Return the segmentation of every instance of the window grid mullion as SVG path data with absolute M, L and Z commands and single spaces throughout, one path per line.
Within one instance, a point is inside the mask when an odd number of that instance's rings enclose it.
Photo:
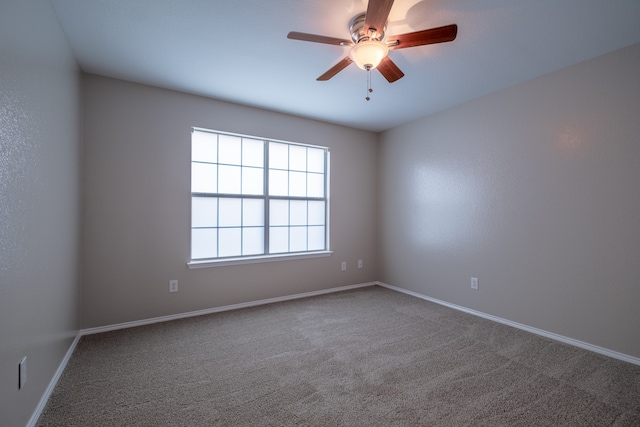
M 264 232 L 263 237 L 264 243 L 263 254 L 269 254 L 270 234 L 269 230 L 270 224 L 270 212 L 269 177 L 269 141 L 265 140 L 263 142 L 263 167 L 264 171 L 263 176 L 264 217 Z
M 324 150 L 324 173 L 323 177 L 324 185 L 324 194 L 323 194 L 325 202 L 324 227 L 324 244 L 325 248 L 329 247 L 329 209 L 329 197 L 328 193 L 329 189 L 328 184 L 329 177 L 328 173 L 329 169 L 329 159 L 330 161 L 328 150 Z
M 288 223 L 287 232 L 288 230 L 287 237 L 287 252 L 291 252 L 291 232 L 292 228 L 291 223 L 291 200 L 288 200 L 288 212 L 287 225 Z
M 244 198 L 241 198 L 240 207 L 240 255 L 243 256 L 244 254 Z M 244 145 L 244 138 L 240 138 L 240 194 L 244 193 L 243 184 L 244 183 L 243 176 L 244 170 L 243 165 L 244 161 L 243 157 L 244 151 L 243 149 Z
M 216 198 L 216 226 L 217 224 L 216 233 L 216 256 L 220 258 L 220 198 Z M 216 168 L 216 192 L 220 191 L 219 190 L 219 173 L 220 165 L 219 167 L 220 145 L 220 135 L 216 133 L 216 160 L 218 164 Z
M 309 249 L 309 201 L 307 201 L 306 204 L 306 222 L 305 220 L 306 228 L 306 248 L 307 252 Z
M 220 258 L 220 243 L 219 245 L 220 239 L 220 214 L 219 216 L 220 210 L 220 200 L 218 197 L 216 200 L 216 243 L 215 241 L 216 247 L 216 256 Z
M 264 197 L 260 195 L 244 195 L 236 193 L 197 193 L 193 192 L 191 196 L 200 197 L 223 198 L 232 198 L 255 199 L 263 199 Z

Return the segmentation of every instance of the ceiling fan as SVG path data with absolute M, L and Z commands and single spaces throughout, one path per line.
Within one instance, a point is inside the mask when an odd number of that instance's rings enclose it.
M 456 38 L 458 28 L 456 24 L 392 36 L 385 38 L 386 22 L 393 4 L 394 0 L 369 0 L 367 11 L 354 17 L 350 23 L 349 30 L 351 34 L 351 40 L 298 32 L 291 32 L 286 36 L 290 39 L 343 46 L 352 46 L 350 54 L 336 64 L 316 79 L 320 81 L 326 81 L 330 79 L 353 62 L 360 68 L 369 72 L 373 69 L 377 69 L 389 83 L 395 82 L 405 75 L 399 68 L 387 55 L 389 50 L 393 50 L 452 41 Z M 369 84 L 369 92 L 372 91 Z

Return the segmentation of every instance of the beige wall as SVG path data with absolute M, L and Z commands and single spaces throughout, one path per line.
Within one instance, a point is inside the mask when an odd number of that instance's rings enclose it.
M 88 328 L 167 315 L 372 281 L 377 278 L 375 257 L 376 230 L 375 226 L 377 138 L 376 134 L 180 93 L 86 74 L 84 78 L 84 217 L 82 327 Z M 330 257 L 189 270 L 186 265 L 189 258 L 190 226 L 190 130 L 194 126 L 325 146 L 331 151 L 331 248 L 335 253 Z M 169 279 L 179 279 L 180 291 L 171 295 L 168 291 Z M 340 263 L 348 261 L 348 271 L 340 272 Z M 364 259 L 364 269 L 356 269 L 357 259 Z
M 77 308 L 79 279 L 80 210 L 80 158 L 81 142 L 80 74 L 49 1 L 9 0 L 0 4 L 0 425 L 5 426 L 24 426 L 33 413 L 78 330 Z M 24 388 L 18 391 L 18 362 L 27 355 L 27 381 Z
M 635 45 L 471 102 L 457 108 L 382 133 L 379 159 L 380 197 L 380 280 L 438 299 L 640 358 L 640 146 L 640 45 Z M 470 290 L 471 276 L 479 277 L 479 291 Z

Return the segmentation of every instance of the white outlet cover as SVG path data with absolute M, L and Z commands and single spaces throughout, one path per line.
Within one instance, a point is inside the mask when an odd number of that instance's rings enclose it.
M 478 290 L 478 278 L 471 277 L 471 288 L 474 289 Z
M 170 280 L 169 283 L 169 292 L 173 293 L 174 292 L 178 292 L 178 280 Z

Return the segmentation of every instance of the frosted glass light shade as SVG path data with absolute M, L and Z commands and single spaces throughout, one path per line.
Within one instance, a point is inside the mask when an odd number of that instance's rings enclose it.
M 356 65 L 363 70 L 376 68 L 387 55 L 388 51 L 387 45 L 379 41 L 362 41 L 357 44 L 351 49 L 350 56 Z

